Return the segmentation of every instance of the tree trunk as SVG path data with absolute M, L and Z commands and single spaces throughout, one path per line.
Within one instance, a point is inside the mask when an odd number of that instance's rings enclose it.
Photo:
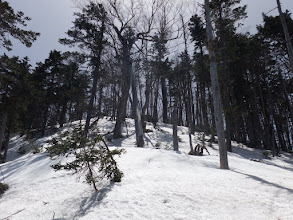
M 153 113 L 153 117 L 152 115 L 153 121 L 153 126 L 155 127 L 157 126 L 158 118 L 158 93 L 159 93 L 158 90 L 158 82 L 156 82 L 156 87 L 154 88 L 155 90 L 154 98 Z
M 8 128 L 8 130 L 6 135 L 5 138 L 5 142 L 4 157 L 4 164 L 7 160 L 8 151 L 9 147 L 10 133 L 10 128 L 9 130 L 10 125 L 9 123 Z
M 2 113 L 1 118 L 0 134 L 0 153 L 2 149 L 2 144 L 4 140 L 5 130 L 6 130 L 7 118 L 7 113 Z
M 288 30 L 284 14 L 283 13 L 281 7 L 280 0 L 277 0 L 278 10 L 279 12 L 282 25 L 285 37 L 286 44 L 288 52 L 289 58 L 290 63 L 291 73 L 293 73 L 293 50 L 290 36 Z
M 132 62 L 131 61 L 129 66 L 130 70 L 132 88 L 133 104 L 133 108 L 135 123 L 136 141 L 137 147 L 142 147 L 144 146 L 143 133 L 141 115 L 141 110 L 139 105 L 138 104 L 137 90 L 136 85 L 136 81 L 134 75 L 132 66 Z
M 117 98 L 116 91 L 116 85 L 113 85 L 112 88 L 112 101 L 111 99 L 112 103 L 111 101 L 112 107 L 112 114 L 111 116 L 112 120 L 115 120 L 116 112 L 116 106 L 117 108 L 116 104 L 117 102 L 116 98 L 117 100 L 116 96 Z
M 117 114 L 113 137 L 114 139 L 119 138 L 123 137 L 122 136 L 121 130 L 123 121 L 125 120 L 126 111 L 126 107 L 129 95 L 130 85 L 130 81 L 129 76 L 127 76 L 123 79 L 124 81 L 122 88 L 122 95 L 120 99 Z
M 229 98 L 229 93 L 228 89 L 224 89 L 227 90 L 223 92 L 225 93 L 224 95 L 223 102 L 225 111 L 224 112 L 225 118 L 226 132 L 225 130 L 226 142 L 227 150 L 230 152 L 232 152 L 231 138 L 232 134 L 230 133 L 232 133 L 231 129 L 232 125 L 231 115 L 232 113 Z M 224 83 L 224 86 L 227 88 L 225 84 L 227 83 Z
M 98 116 L 100 119 L 103 115 L 102 112 L 102 108 L 103 94 L 103 85 L 100 85 L 99 92 L 99 96 L 98 111 Z
M 97 57 L 95 57 L 93 61 L 94 61 L 95 66 L 92 76 L 93 74 L 93 82 L 90 97 L 89 105 L 88 105 L 86 122 L 84 131 L 85 133 L 85 135 L 87 135 L 89 128 L 90 124 L 90 120 L 92 116 L 93 110 L 94 100 L 96 96 L 98 80 L 100 73 L 101 58 L 103 47 L 103 40 L 105 28 L 105 22 L 103 19 L 99 37 L 99 41 L 97 42 L 100 42 L 98 46 Z
M 209 0 L 205 0 L 205 9 L 206 25 L 206 29 L 208 41 L 208 46 L 210 62 L 210 71 L 212 87 L 213 98 L 214 108 L 215 114 L 214 114 L 218 139 L 219 148 L 220 162 L 220 168 L 223 169 L 229 169 L 228 164 L 227 149 L 225 141 L 225 133 L 223 123 L 222 106 L 221 101 L 220 88 L 218 78 L 216 59 L 215 55 L 214 46 L 214 42 L 212 30 L 212 26 L 210 18 L 210 13 Z
M 120 100 L 119 109 L 117 113 L 116 123 L 114 130 L 113 138 L 118 138 L 122 137 L 121 130 L 122 122 L 125 121 L 126 113 L 127 102 L 129 97 L 129 92 L 131 84 L 132 86 L 132 95 L 133 99 L 132 108 L 134 114 L 135 122 L 135 128 L 137 144 L 138 147 L 143 147 L 144 144 L 141 117 L 141 111 L 139 107 L 138 102 L 136 83 L 135 78 L 133 72 L 131 57 L 130 53 L 132 47 L 135 42 L 131 37 L 125 38 L 117 28 L 115 28 L 117 34 L 122 44 L 123 58 L 122 63 L 123 61 L 122 71 L 123 79 L 122 92 L 122 96 Z
M 45 134 L 48 118 L 49 112 L 49 104 L 46 104 L 46 105 L 43 116 L 42 126 L 41 131 L 41 135 L 42 137 L 46 135 Z
M 268 131 L 269 133 L 267 134 L 269 139 L 268 140 L 269 145 L 270 143 L 270 148 L 273 153 L 273 155 L 276 155 L 277 151 L 275 141 L 275 133 L 274 116 L 274 103 L 272 103 L 272 94 L 269 83 L 270 82 L 269 75 L 268 73 L 266 83 L 268 94 Z
M 200 102 L 202 107 L 202 111 L 203 123 L 205 135 L 208 135 L 209 133 L 210 127 L 209 129 L 208 116 L 207 111 L 206 98 L 205 85 L 204 83 L 200 83 Z
M 93 74 L 94 80 L 93 78 L 93 83 L 90 96 L 90 100 L 88 106 L 86 122 L 84 131 L 87 135 L 88 131 L 90 124 L 90 120 L 92 116 L 94 100 L 96 96 L 97 86 L 99 71 L 99 69 L 96 69 Z M 97 66 L 96 68 L 98 68 Z
M 179 150 L 178 141 L 178 123 L 177 106 L 177 97 L 174 97 L 174 104 L 172 113 L 172 117 L 173 133 L 173 147 L 174 151 L 178 151 Z
M 188 89 L 188 88 L 184 86 L 184 89 L 182 93 L 183 93 L 183 96 L 185 107 L 186 120 L 188 128 L 189 138 L 190 152 L 193 152 L 192 135 L 192 119 L 191 112 L 190 99 L 192 98 L 188 96 L 190 95 L 185 93 L 189 93 L 185 90 Z
M 120 98 L 119 103 L 114 131 L 113 138 L 115 139 L 123 137 L 121 132 L 122 127 L 122 123 L 125 121 L 126 113 L 127 102 L 129 97 L 129 92 L 131 84 L 131 80 L 129 71 L 130 53 L 130 49 L 131 49 L 126 40 L 123 37 L 124 41 L 122 43 L 123 56 L 122 71 L 122 94 Z
M 282 86 L 285 98 L 287 102 L 290 114 L 291 121 L 293 122 L 293 110 L 290 97 L 287 90 L 282 74 L 280 69 L 280 67 L 278 71 L 279 73 L 279 77 L 281 81 Z
M 200 98 L 199 83 L 197 83 L 196 92 L 196 111 L 195 115 L 196 113 L 196 119 L 197 125 L 200 129 L 202 127 L 202 123 L 200 111 Z
M 148 108 L 150 101 L 151 86 L 151 82 L 150 82 L 151 80 L 149 79 L 149 75 L 146 76 L 145 89 L 145 94 L 144 92 L 145 98 L 145 102 L 142 108 L 142 117 L 143 131 L 145 131 L 146 127 L 146 121 L 150 119 L 148 119 L 149 117 Z
M 66 116 L 67 108 L 68 100 L 65 100 L 63 103 L 62 108 L 61 115 L 60 113 L 59 123 L 60 127 L 64 127 L 63 126 L 66 121 Z
M 163 121 L 164 123 L 168 123 L 168 107 L 167 92 L 166 82 L 165 78 L 161 77 L 161 85 L 162 93 L 162 97 L 163 113 L 162 111 L 163 117 Z
M 213 100 L 211 92 L 211 89 L 209 85 L 208 88 L 208 100 L 209 98 L 208 102 L 210 109 L 210 114 L 213 116 L 214 114 L 214 109 Z M 212 117 L 211 127 L 210 131 L 211 129 L 211 142 L 214 142 L 215 140 L 215 126 L 216 128 L 215 122 L 215 118 L 216 117 Z

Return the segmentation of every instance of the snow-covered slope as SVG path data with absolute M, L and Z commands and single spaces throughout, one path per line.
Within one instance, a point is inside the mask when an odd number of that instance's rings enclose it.
M 120 168 L 125 174 L 121 183 L 110 184 L 106 181 L 99 185 L 100 190 L 96 192 L 80 178 L 64 171 L 54 172 L 50 165 L 56 162 L 48 158 L 45 153 L 27 154 L 20 157 L 15 152 L 23 142 L 23 139 L 17 136 L 12 139 L 10 153 L 10 161 L 0 166 L 5 182 L 11 187 L 0 199 L 0 219 L 46 220 L 51 219 L 60 220 L 83 219 L 94 220 L 123 219 L 135 220 L 146 219 L 162 220 L 183 219 L 191 220 L 198 219 L 273 220 L 293 219 L 293 157 L 286 154 L 270 160 L 262 159 L 262 152 L 234 144 L 234 152 L 229 154 L 229 162 L 230 170 L 220 170 L 217 146 L 207 147 L 211 155 L 205 154 L 201 157 L 187 155 L 189 149 L 187 128 L 179 127 L 180 152 L 172 152 L 172 131 L 170 125 L 159 124 L 161 130 L 156 130 L 149 126 L 153 131 L 146 134 L 146 148 L 136 148 L 133 124 L 132 120 L 127 120 L 127 128 L 125 132 L 129 137 L 124 139 L 116 140 L 110 143 L 111 148 L 122 147 L 126 149 L 126 153 L 117 159 Z M 109 132 L 113 127 L 114 123 L 103 118 L 99 122 L 100 132 Z M 35 142 L 40 145 L 44 144 L 48 137 Z M 200 142 L 198 136 L 194 136 L 194 143 Z M 261 159 L 261 162 L 254 161 L 250 159 Z

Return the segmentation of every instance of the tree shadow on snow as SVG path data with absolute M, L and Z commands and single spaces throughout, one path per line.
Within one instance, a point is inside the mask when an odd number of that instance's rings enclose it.
M 16 160 L 13 162 L 6 163 L 1 166 L 2 172 L 2 173 L 6 179 L 7 178 L 11 176 L 19 170 L 20 170 L 24 167 L 27 167 L 33 164 L 40 162 L 40 161 L 48 158 L 48 155 L 44 153 L 39 153 L 41 154 L 32 155 L 28 157 L 21 157 Z M 42 166 L 50 166 L 52 162 L 50 161 L 52 160 L 48 160 L 46 163 L 42 163 Z M 35 167 L 38 167 L 40 170 L 40 166 L 39 165 Z
M 285 190 L 289 192 L 289 193 L 293 193 L 293 189 L 282 186 L 275 183 L 270 182 L 259 177 L 249 174 L 244 173 L 237 171 L 233 170 L 231 171 L 248 177 L 249 178 L 253 179 L 261 183 L 266 185 L 271 186 L 278 188 L 282 190 Z
M 132 134 L 123 134 L 123 136 L 119 138 L 111 140 L 108 144 L 110 147 L 122 147 L 122 143 L 123 144 L 125 145 L 125 140 L 126 141 L 131 139 L 129 139 L 130 137 L 135 135 L 135 133 L 130 133 Z M 131 143 L 130 145 L 135 145 L 135 143 Z M 130 144 L 126 144 L 127 145 L 128 145 Z
M 276 167 L 290 171 L 293 171 L 293 162 L 289 159 L 284 159 L 280 158 L 277 156 L 273 157 L 270 159 L 268 159 L 264 158 L 262 150 L 256 149 L 245 148 L 237 146 L 238 147 L 233 146 L 233 150 L 232 154 L 237 155 L 238 157 L 250 160 L 257 159 L 255 160 L 259 160 L 264 164 Z M 274 162 L 275 159 L 279 159 L 288 164 L 288 166 L 281 166 Z
M 157 145 L 155 144 L 160 144 L 160 145 L 164 143 L 166 146 L 167 147 L 171 145 L 173 139 L 173 135 L 167 132 L 163 131 L 160 133 L 154 134 L 150 133 L 146 133 L 144 134 L 144 138 L 146 142 L 147 146 L 148 145 L 150 144 L 152 148 L 159 148 L 155 146 Z M 164 146 L 160 146 L 160 148 L 164 149 Z
M 246 147 L 234 146 L 233 147 L 232 153 L 235 155 L 237 155 L 242 158 L 249 159 L 263 159 L 263 156 L 261 151 L 257 149 L 251 149 Z
M 154 145 L 149 137 L 147 137 L 147 135 L 150 136 L 146 133 L 145 132 L 144 137 L 146 141 L 148 146 L 148 142 L 151 146 L 151 147 L 156 148 L 155 145 Z
M 89 197 L 84 198 L 80 203 L 79 209 L 75 214 L 72 219 L 78 219 L 81 217 L 85 216 L 91 209 L 96 207 L 99 206 L 102 201 L 106 196 L 112 189 L 114 185 L 114 183 L 112 183 L 110 184 L 96 192 Z
M 292 166 L 290 167 L 286 166 L 282 166 L 271 162 L 272 161 L 266 160 L 262 162 L 264 163 L 264 164 L 280 168 L 281 169 L 287 170 L 293 172 L 293 167 L 291 163 L 288 164 Z M 285 162 L 287 161 L 282 160 Z

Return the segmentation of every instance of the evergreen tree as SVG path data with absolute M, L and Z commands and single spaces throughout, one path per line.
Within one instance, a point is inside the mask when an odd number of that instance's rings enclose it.
M 30 105 L 31 113 L 27 117 L 27 130 L 34 129 L 42 130 L 43 136 L 47 126 L 54 126 L 58 124 L 62 127 L 68 117 L 69 121 L 77 120 L 81 120 L 82 116 L 85 111 L 86 91 L 88 87 L 88 78 L 80 69 L 83 61 L 75 58 L 76 55 L 68 53 L 63 53 L 55 50 L 50 52 L 49 56 L 44 63 L 38 63 L 37 66 L 32 74 L 34 87 L 33 93 L 34 97 Z M 40 117 L 36 117 L 37 114 Z
M 51 146 L 46 149 L 48 153 L 51 158 L 66 157 L 70 156 L 73 160 L 68 162 L 62 163 L 60 162 L 52 166 L 53 169 L 58 170 L 63 170 L 74 171 L 74 173 L 85 173 L 86 181 L 89 184 L 93 186 L 96 191 L 98 191 L 97 183 L 105 178 L 113 182 L 120 182 L 123 174 L 119 169 L 115 160 L 113 156 L 120 155 L 125 150 L 121 149 L 117 149 L 110 151 L 106 143 L 101 135 L 95 132 L 88 130 L 88 134 L 87 138 L 84 134 L 85 128 L 80 124 L 79 126 L 74 128 L 70 131 L 62 133 L 59 137 L 52 139 Z
M 194 43 L 194 61 L 195 79 L 197 86 L 196 95 L 197 99 L 196 110 L 196 114 L 197 126 L 207 134 L 211 133 L 211 126 L 209 122 L 208 113 L 208 97 L 207 90 L 208 92 L 211 84 L 210 81 L 210 74 L 208 70 L 208 57 L 205 53 L 207 40 L 206 39 L 206 30 L 203 23 L 202 19 L 197 15 L 191 17 L 189 24 L 189 29 L 191 34 L 192 40 Z M 214 125 L 212 125 L 212 126 L 214 130 Z
M 167 38 L 167 34 L 163 27 L 162 30 L 153 37 L 153 57 L 151 62 L 150 60 L 151 69 L 153 73 L 153 87 L 154 93 L 153 114 L 152 119 L 153 117 L 153 124 L 155 128 L 158 121 L 159 116 L 158 115 L 158 109 L 159 89 L 160 85 L 161 87 L 162 100 L 163 112 L 162 111 L 163 118 L 163 122 L 166 123 L 168 122 L 167 108 L 168 108 L 167 92 L 166 77 L 168 74 L 167 70 L 171 68 L 167 68 L 168 63 L 168 59 L 166 58 L 167 50 L 166 45 L 168 41 Z
M 35 41 L 40 34 L 32 31 L 23 30 L 18 26 L 26 26 L 26 22 L 30 20 L 30 18 L 24 16 L 23 12 L 19 11 L 20 12 L 15 12 L 8 2 L 0 0 L 0 37 L 1 35 L 0 42 L 1 46 L 8 50 L 12 50 L 12 42 L 9 38 L 11 36 L 16 39 L 20 40 L 25 46 L 30 47 L 33 41 Z M 10 83 L 9 80 L 10 77 L 8 73 L 14 72 L 16 66 L 22 62 L 15 58 L 10 59 L 5 55 L 1 57 L 3 63 L 1 63 L 2 67 L 1 73 L 1 90 L 8 89 L 2 86 L 3 84 Z M 1 123 L 0 126 L 0 151 L 1 149 L 4 136 L 6 128 L 8 127 L 8 132 L 6 136 L 7 142 L 6 140 L 6 145 L 8 146 L 10 126 L 8 117 L 7 110 L 4 110 L 3 103 L 0 103 L 2 106 L 0 111 L 2 115 L 0 119 Z M 4 158 L 4 162 L 6 159 L 7 149 L 6 148 Z M 7 91 L 4 92 L 5 95 L 2 98 L 6 99 Z M 10 64 L 13 63 L 15 64 L 5 66 L 6 62 Z M 27 61 L 23 62 L 28 66 Z M 13 68 L 10 71 L 9 68 Z M 7 83 L 6 79 L 8 79 Z
M 0 140 L 0 150 L 4 150 L 4 155 L 0 157 L 2 157 L 1 161 L 5 162 L 7 154 L 9 138 L 11 133 L 23 129 L 23 125 L 20 117 L 23 116 L 24 112 L 27 112 L 27 107 L 31 97 L 30 91 L 31 83 L 30 66 L 27 59 L 20 60 L 18 57 L 9 58 L 8 56 L 4 55 L 0 57 L 0 111 L 1 117 Z M 5 145 L 3 146 L 2 144 L 4 140 L 5 136 Z
M 89 64 L 92 70 L 92 86 L 90 94 L 89 103 L 87 109 L 87 115 L 85 129 L 86 134 L 90 125 L 90 120 L 93 115 L 94 100 L 96 96 L 98 81 L 102 74 L 101 71 L 102 56 L 102 52 L 106 43 L 104 39 L 104 34 L 106 27 L 105 23 L 107 18 L 107 14 L 102 4 L 95 4 L 92 2 L 83 9 L 82 13 L 74 13 L 77 17 L 74 22 L 74 27 L 70 30 L 67 33 L 70 38 L 68 39 L 60 39 L 60 42 L 64 44 L 74 46 L 78 46 L 79 48 L 86 49 L 86 53 L 85 56 L 89 58 Z
M 8 36 L 11 36 L 18 40 L 26 46 L 29 47 L 31 46 L 33 41 L 35 41 L 40 34 L 36 32 L 30 31 L 25 30 L 20 28 L 19 26 L 23 26 L 23 27 L 27 26 L 26 22 L 30 20 L 30 18 L 25 16 L 24 17 L 24 13 L 20 11 L 16 12 L 14 10 L 9 4 L 7 1 L 0 0 L 0 36 L 1 34 L 0 42 L 1 46 L 8 50 L 12 50 L 12 43 Z
M 259 81 L 262 85 L 261 98 L 263 121 L 263 142 L 264 148 L 269 149 L 276 153 L 281 149 L 285 151 L 291 150 L 292 142 L 290 136 L 292 136 L 292 119 L 293 113 L 292 106 L 292 102 L 288 92 L 291 76 L 288 72 L 290 71 L 288 55 L 286 51 L 286 44 L 279 16 L 276 17 L 263 15 L 264 21 L 264 25 L 258 25 L 258 33 L 255 38 L 256 38 L 261 46 L 259 49 L 260 53 L 260 63 L 263 68 L 259 74 Z M 292 37 L 292 20 L 288 11 L 285 15 L 290 36 Z
M 232 101 L 231 92 L 230 88 L 232 87 L 231 73 L 230 66 L 234 57 L 233 51 L 236 46 L 233 41 L 236 31 L 236 24 L 242 19 L 246 18 L 246 6 L 239 6 L 241 0 L 212 0 L 210 4 L 212 15 L 214 19 L 216 36 L 217 36 L 218 56 L 217 56 L 219 67 L 220 82 L 222 86 L 223 102 L 225 116 L 226 134 L 226 138 L 227 150 L 232 151 L 231 141 L 232 137 L 232 120 L 233 122 L 232 113 Z
M 39 99 L 39 109 L 41 110 L 40 114 L 42 119 L 42 135 L 44 135 L 47 126 L 55 126 L 57 123 L 61 113 L 63 105 L 61 101 L 65 92 L 61 90 L 63 90 L 67 80 L 66 74 L 66 70 L 64 62 L 64 58 L 60 52 L 55 50 L 50 52 L 49 56 L 44 63 L 39 63 L 34 74 L 36 81 L 38 81 L 37 87 L 39 88 L 36 95 Z

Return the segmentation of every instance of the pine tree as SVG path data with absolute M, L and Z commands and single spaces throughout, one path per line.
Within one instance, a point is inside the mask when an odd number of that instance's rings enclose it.
M 9 38 L 9 36 L 11 36 L 16 39 L 18 40 L 25 45 L 25 46 L 30 47 L 40 34 L 36 32 L 24 30 L 19 27 L 20 26 L 26 27 L 27 26 L 26 22 L 30 20 L 32 20 L 28 17 L 24 16 L 24 13 L 20 11 L 16 12 L 14 10 L 9 4 L 7 1 L 4 1 L 0 0 L 0 36 L 1 34 L 0 42 L 1 46 L 8 50 L 12 50 L 12 42 Z
M 85 129 L 80 123 L 79 126 L 73 128 L 73 130 L 65 132 L 59 135 L 59 137 L 52 139 L 51 144 L 47 149 L 47 151 L 52 159 L 63 157 L 69 157 L 73 159 L 69 161 L 64 163 L 59 162 L 51 167 L 57 171 L 62 169 L 72 171 L 76 174 L 85 173 L 85 178 L 87 183 L 93 186 L 96 191 L 98 191 L 97 183 L 105 178 L 113 182 L 120 182 L 123 174 L 118 167 L 117 163 L 113 157 L 117 155 L 121 155 L 124 151 L 123 149 L 116 149 L 111 151 L 101 135 L 94 131 L 88 130 L 88 136 L 83 135 Z
M 17 57 L 10 58 L 6 55 L 0 56 L 0 112 L 1 116 L 0 139 L 0 150 L 4 150 L 4 153 L 2 157 L 3 162 L 5 162 L 7 154 L 9 138 L 11 133 L 23 129 L 21 118 L 24 112 L 27 112 L 27 108 L 31 97 L 30 94 L 31 83 L 30 66 L 26 58 L 21 60 Z M 5 146 L 2 145 L 5 136 Z
M 207 67 L 208 61 L 208 57 L 205 53 L 205 49 L 207 41 L 206 38 L 206 30 L 203 23 L 202 19 L 197 15 L 191 17 L 189 24 L 189 29 L 191 34 L 192 40 L 194 43 L 194 57 L 195 65 L 194 63 L 195 75 L 195 79 L 197 86 L 196 94 L 197 100 L 196 110 L 197 114 L 196 113 L 197 119 L 197 126 L 204 131 L 206 135 L 210 133 L 213 128 L 211 130 L 211 125 L 209 124 L 208 113 L 208 98 L 206 92 L 210 87 L 210 74 Z
M 26 46 L 30 47 L 40 34 L 36 32 L 24 30 L 18 26 L 26 26 L 26 22 L 30 20 L 30 17 L 25 17 L 23 12 L 19 11 L 15 12 L 8 2 L 0 0 L 0 45 L 9 51 L 12 50 L 12 41 L 10 40 L 10 36 L 18 40 Z M 4 136 L 6 128 L 7 127 L 10 127 L 9 122 L 8 116 L 6 111 L 2 109 L 2 106 L 0 111 L 1 115 L 0 121 L 1 119 L 0 130 L 0 151 L 1 149 Z M 1 66 L 5 68 L 4 72 L 1 72 L 1 80 L 5 79 L 6 77 L 9 78 L 9 76 L 4 76 L 9 72 L 14 72 L 9 70 L 5 66 Z M 4 63 L 9 60 L 7 56 L 3 55 L 0 59 L 4 59 Z M 9 131 L 5 139 L 9 140 Z M 9 66 L 13 69 L 15 67 Z M 2 82 L 1 83 L 1 90 L 2 88 Z M 4 155 L 4 161 L 6 159 Z M 4 151 L 7 153 L 7 150 Z M 12 60 L 16 58 L 12 58 Z M 3 103 L 0 104 L 3 105 Z
M 26 115 L 25 117 L 27 121 L 27 130 L 34 129 L 41 130 L 43 136 L 47 126 L 56 126 L 58 123 L 61 128 L 67 122 L 66 118 L 70 121 L 81 119 L 85 109 L 84 105 L 86 99 L 88 84 L 88 79 L 84 72 L 83 74 L 80 69 L 84 61 L 77 54 L 69 53 L 63 53 L 55 50 L 50 52 L 49 56 L 44 63 L 39 62 L 32 74 L 34 88 L 32 92 L 34 97 L 31 101 L 29 106 L 31 110 L 30 114 Z
M 107 40 L 104 39 L 104 35 L 106 27 L 107 14 L 102 4 L 96 4 L 92 2 L 83 8 L 82 13 L 74 13 L 77 17 L 74 22 L 74 27 L 67 32 L 69 39 L 59 39 L 62 44 L 73 46 L 77 46 L 83 49 L 86 49 L 86 53 L 85 56 L 89 58 L 92 71 L 92 85 L 89 99 L 89 103 L 87 109 L 87 115 L 85 129 L 85 133 L 87 133 L 89 129 L 90 125 L 90 120 L 93 115 L 93 110 L 94 100 L 96 96 L 98 81 L 103 73 L 101 73 L 102 53 Z
M 259 64 L 255 67 L 258 67 L 257 75 L 258 83 L 262 85 L 259 90 L 261 98 L 260 100 L 261 106 L 260 110 L 263 116 L 264 125 L 262 138 L 263 142 L 263 146 L 265 149 L 272 150 L 275 155 L 281 149 L 285 151 L 290 151 L 292 148 L 291 134 L 292 124 L 292 105 L 288 90 L 290 87 L 290 81 L 293 77 L 289 74 L 290 70 L 290 67 L 284 34 L 279 16 L 276 17 L 263 15 L 264 24 L 257 27 L 258 33 L 255 37 L 260 45 L 259 50 Z M 292 25 L 293 23 L 289 11 L 284 14 L 288 27 L 289 33 L 292 37 Z
M 167 110 L 168 106 L 167 93 L 166 81 L 166 77 L 168 74 L 168 70 L 171 68 L 168 68 L 168 62 L 166 57 L 167 51 L 166 45 L 168 41 L 167 40 L 167 34 L 163 27 L 160 27 L 163 29 L 158 32 L 153 37 L 153 43 L 152 47 L 153 54 L 151 62 L 150 60 L 151 69 L 153 76 L 153 85 L 154 83 L 153 90 L 154 90 L 153 113 L 152 117 L 153 119 L 153 124 L 155 128 L 156 126 L 158 121 L 159 115 L 158 111 L 159 89 L 161 85 L 162 102 L 163 110 L 162 114 L 163 116 L 163 122 L 166 123 L 168 122 Z
M 232 137 L 232 120 L 233 122 L 232 113 L 232 101 L 231 94 L 232 92 L 230 88 L 232 87 L 231 73 L 230 67 L 231 61 L 235 55 L 233 53 L 233 41 L 236 31 L 236 23 L 242 19 L 246 18 L 246 5 L 242 6 L 239 6 L 241 0 L 212 0 L 210 4 L 212 16 L 214 17 L 215 29 L 216 34 L 217 38 L 217 46 L 219 46 L 214 49 L 218 49 L 218 55 L 217 57 L 219 65 L 219 77 L 221 86 L 222 94 L 222 100 L 224 109 L 226 129 L 226 142 L 228 151 L 232 151 L 231 141 Z

